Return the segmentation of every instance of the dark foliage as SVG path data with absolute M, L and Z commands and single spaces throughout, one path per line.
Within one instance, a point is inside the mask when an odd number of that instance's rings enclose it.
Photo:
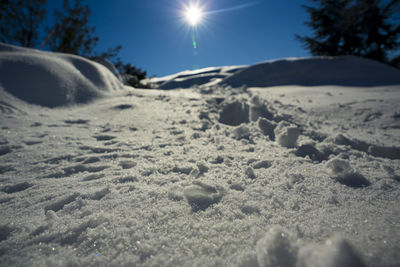
M 141 69 L 134 66 L 129 63 L 125 64 L 123 64 L 121 60 L 115 64 L 115 65 L 119 71 L 122 76 L 124 83 L 130 85 L 134 87 L 143 87 L 144 85 L 140 83 L 140 81 L 146 78 L 147 73 Z
M 45 6 L 47 1 L 45 0 L 0 0 L 0 41 L 2 42 L 29 47 L 36 47 L 39 40 L 39 29 L 42 24 L 46 14 Z
M 304 23 L 308 26 L 313 29 L 313 36 L 296 36 L 296 38 L 304 44 L 305 48 L 309 50 L 312 55 L 332 56 L 347 55 L 353 55 L 365 57 L 387 63 L 390 62 L 388 58 L 391 52 L 396 51 L 400 46 L 400 0 L 310 0 L 314 5 L 304 7 L 310 16 L 310 21 Z
M 96 54 L 96 57 L 99 57 L 110 61 L 114 63 L 115 66 L 116 64 L 116 62 L 120 62 L 120 58 L 118 56 L 119 52 L 121 51 L 122 47 L 121 45 L 115 46 L 117 47 L 106 49 L 108 50 L 99 54 Z
M 147 74 L 146 71 L 141 70 L 141 69 L 134 66 L 129 63 L 122 65 L 121 69 L 120 67 L 120 72 L 125 74 L 129 74 L 137 77 L 139 81 L 140 80 L 145 79 Z
M 391 60 L 390 64 L 395 67 L 400 69 L 400 55 L 399 55 L 395 57 Z
M 75 0 L 73 6 L 70 6 L 69 0 L 63 0 L 63 12 L 56 10 L 55 12 L 56 22 L 50 32 L 47 42 L 48 47 L 53 51 L 74 54 L 84 56 L 91 56 L 94 48 L 98 42 L 99 38 L 93 35 L 95 31 L 95 27 L 89 27 L 88 22 L 89 22 L 90 10 L 88 6 L 83 6 L 80 0 Z
M 104 59 L 111 62 L 115 67 L 121 76 L 124 83 L 135 87 L 144 86 L 139 82 L 146 78 L 147 72 L 141 69 L 136 67 L 129 63 L 123 63 L 121 59 L 117 56 L 122 48 L 122 46 L 117 46 L 114 48 L 107 49 L 107 51 L 96 55 L 89 58 L 100 62 L 99 58 Z

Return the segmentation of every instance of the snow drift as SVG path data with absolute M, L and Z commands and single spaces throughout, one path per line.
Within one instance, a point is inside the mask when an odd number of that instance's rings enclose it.
M 400 85 L 400 71 L 387 65 L 368 59 L 351 56 L 344 56 L 341 57 L 290 58 L 268 61 L 248 66 L 211 68 L 207 68 L 200 70 L 183 72 L 178 75 L 173 75 L 162 78 L 163 83 L 159 84 L 159 89 L 188 88 L 195 85 L 207 86 L 211 85 L 222 84 L 228 85 L 232 87 L 239 87 L 244 85 L 250 87 L 266 87 L 290 85 L 309 86 L 319 86 L 332 85 L 343 86 L 366 87 L 396 85 Z
M 76 103 L 82 103 L 101 95 L 102 92 L 118 90 L 123 87 L 120 82 L 107 68 L 100 64 L 78 56 L 66 54 L 46 52 L 0 43 L 0 85 L 4 90 L 21 99 L 30 103 L 49 107 L 53 107 Z
M 316 86 L 327 85 L 352 86 L 362 87 L 376 86 L 395 85 L 400 84 L 400 71 L 394 68 L 372 60 L 350 56 L 345 56 L 341 57 L 323 57 L 311 58 L 285 59 L 265 62 L 251 66 L 244 70 L 225 79 L 223 82 L 233 87 L 238 87 L 244 85 L 251 87 L 265 87 L 287 85 Z

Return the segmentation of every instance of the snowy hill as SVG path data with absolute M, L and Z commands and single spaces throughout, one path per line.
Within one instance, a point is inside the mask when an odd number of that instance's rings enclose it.
M 75 56 L 48 53 L 1 45 L 0 60 L 0 195 L 0 266 L 273 266 L 306 267 L 400 266 L 400 204 L 400 86 L 397 81 L 397 71 L 380 64 L 355 58 L 323 59 L 289 59 L 246 66 L 218 67 L 180 73 L 152 80 L 162 88 L 193 87 L 181 90 L 151 90 L 122 87 L 113 74 L 100 65 Z
M 318 86 L 329 85 L 346 86 L 367 87 L 391 85 L 400 85 L 400 71 L 394 68 L 375 61 L 351 56 L 344 56 L 335 58 L 324 57 L 306 58 L 292 58 L 268 61 L 250 66 L 217 67 L 201 69 L 194 71 L 186 71 L 176 75 L 172 75 L 154 80 L 159 85 L 159 89 L 189 88 L 194 85 L 202 85 L 207 86 L 219 84 L 235 87 L 239 87 L 244 85 L 250 87 L 265 87 L 290 85 L 307 86 Z

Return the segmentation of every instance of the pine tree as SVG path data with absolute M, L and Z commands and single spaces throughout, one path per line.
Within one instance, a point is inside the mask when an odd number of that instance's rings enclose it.
M 99 38 L 94 36 L 95 28 L 88 25 L 89 23 L 90 10 L 88 6 L 83 6 L 80 0 L 75 0 L 74 5 L 71 7 L 68 0 L 64 0 L 63 5 L 64 12 L 55 11 L 56 22 L 54 26 L 50 31 L 50 33 L 46 42 L 51 51 L 58 52 L 69 53 L 88 57 L 93 54 L 93 50 L 97 43 Z
M 400 47 L 400 21 L 398 17 L 396 22 L 396 15 L 400 15 L 400 0 L 393 0 L 384 5 L 383 1 L 373 0 L 358 0 L 357 6 L 362 17 L 360 24 L 360 35 L 364 36 L 363 43 L 363 56 L 384 62 L 388 62 L 388 51 L 394 51 Z
M 42 24 L 46 14 L 46 0 L 0 0 L 0 41 L 12 44 L 28 47 L 37 47 L 39 39 L 39 29 Z
M 310 51 L 312 55 L 334 56 L 345 55 L 355 55 L 374 59 L 383 62 L 388 62 L 388 54 L 392 51 L 396 51 L 400 46 L 400 27 L 398 14 L 400 14 L 400 0 L 310 0 L 315 4 L 312 6 L 303 6 L 310 15 L 310 21 L 304 23 L 308 26 L 313 29 L 313 36 L 296 36 L 297 39 L 304 44 L 305 48 Z

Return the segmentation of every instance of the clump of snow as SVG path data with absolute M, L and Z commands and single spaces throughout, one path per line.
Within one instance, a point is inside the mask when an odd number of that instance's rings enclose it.
M 232 126 L 237 126 L 243 123 L 245 123 L 249 122 L 249 106 L 247 103 L 240 101 L 233 101 L 233 102 L 225 104 L 221 112 L 220 111 L 220 116 L 219 121 L 222 123 Z
M 250 87 L 263 87 L 289 85 L 314 86 L 329 85 L 352 86 L 372 86 L 395 85 L 400 84 L 400 71 L 394 68 L 372 60 L 350 56 L 344 56 L 342 57 L 327 57 L 299 58 L 275 60 L 269 61 L 251 66 L 225 79 L 222 83 L 235 87 L 246 85 Z
M 300 133 L 299 129 L 294 125 L 292 125 L 289 123 L 285 121 L 281 121 L 274 130 L 274 133 L 276 137 L 277 142 L 282 146 L 284 147 L 291 148 L 296 146 L 298 137 L 299 137 Z
M 342 237 L 334 236 L 334 237 L 327 239 L 324 244 L 317 246 L 310 245 L 305 247 L 301 248 L 299 252 L 298 263 L 297 267 L 335 267 L 339 266 L 344 267 L 364 267 L 366 266 L 358 254 L 353 247 L 347 240 Z
M 369 186 L 370 182 L 363 176 L 354 170 L 350 165 L 348 161 L 341 159 L 337 158 L 333 158 L 327 162 L 327 166 L 330 170 L 333 178 L 337 180 L 339 182 L 345 185 L 352 187 L 362 187 Z
M 270 140 L 274 141 L 275 139 L 275 135 L 274 131 L 276 127 L 276 123 L 274 123 L 274 122 L 264 118 L 260 118 L 258 121 L 258 126 L 264 135 L 269 136 Z
M 8 44 L 0 43 L 0 86 L 13 95 L 27 102 L 49 107 L 55 107 L 69 104 L 86 102 L 94 98 L 99 96 L 104 92 L 117 90 L 122 88 L 120 81 L 105 67 L 100 64 L 78 56 L 66 54 L 45 52 L 32 49 L 16 47 Z
M 256 162 L 252 165 L 254 169 L 264 169 L 262 168 L 266 169 L 271 167 L 272 166 L 272 162 L 268 160 L 264 160 Z
M 191 170 L 190 174 L 196 178 L 202 175 L 207 172 L 208 172 L 209 168 L 205 162 L 199 162 L 195 165 L 197 166 Z
M 256 177 L 256 175 L 253 168 L 249 166 L 249 167 L 246 168 L 245 173 L 247 177 L 251 179 L 255 179 Z
M 259 267 L 277 266 L 281 266 L 294 267 L 296 263 L 297 253 L 298 248 L 296 239 L 291 233 L 284 229 L 278 226 L 274 226 L 266 233 L 264 237 L 257 241 L 256 248 L 258 263 Z
M 273 118 L 273 115 L 268 109 L 266 105 L 259 97 L 260 96 L 254 96 L 251 100 L 250 110 L 249 115 L 250 121 L 256 121 L 260 118 L 264 118 L 270 120 L 274 119 Z
M 327 162 L 327 166 L 330 170 L 332 175 L 337 176 L 343 175 L 354 172 L 354 171 L 351 167 L 348 161 L 342 159 L 336 158 Z
M 245 124 L 241 124 L 241 125 L 234 128 L 232 132 L 233 136 L 236 140 L 247 139 L 249 139 L 250 135 L 250 128 Z
M 327 156 L 316 148 L 314 145 L 310 144 L 304 144 L 306 145 L 302 145 L 296 150 L 295 155 L 300 157 L 304 157 L 308 156 L 311 160 L 320 162 L 327 159 Z

